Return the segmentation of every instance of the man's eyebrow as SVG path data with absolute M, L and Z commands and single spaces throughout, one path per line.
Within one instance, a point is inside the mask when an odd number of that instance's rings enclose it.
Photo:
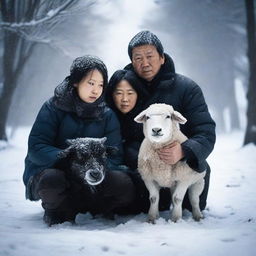
M 137 52 L 135 52 L 134 55 L 141 55 L 143 53 Z
M 137 55 L 142 55 L 143 53 L 144 52 L 136 52 L 134 53 L 135 57 Z M 146 54 L 152 54 L 153 52 L 154 51 L 150 50 L 146 52 L 145 53 Z

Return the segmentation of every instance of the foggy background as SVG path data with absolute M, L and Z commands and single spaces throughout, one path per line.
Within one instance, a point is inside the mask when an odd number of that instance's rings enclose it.
M 24 126 L 31 126 L 43 102 L 53 95 L 54 88 L 68 75 L 70 66 L 74 58 L 87 54 L 97 55 L 104 61 L 108 68 L 110 77 L 116 69 L 122 68 L 130 62 L 127 51 L 127 47 L 131 38 L 141 30 L 150 30 L 158 36 L 162 43 L 165 51 L 173 58 L 177 72 L 189 77 L 199 84 L 203 91 L 211 113 L 217 124 L 217 132 L 228 132 L 234 129 L 245 129 L 246 123 L 246 113 L 247 69 L 245 21 L 245 9 L 243 1 L 223 0 L 161 0 L 157 1 L 149 0 L 103 0 L 94 2 L 81 11 L 70 15 L 49 34 L 49 38 L 53 39 L 53 43 L 43 43 L 37 44 L 32 54 L 26 63 L 23 71 L 19 78 L 18 86 L 14 94 L 8 118 L 9 136 L 14 133 L 17 127 Z M 0 58 L 2 58 L 2 42 L 0 42 Z M 84 4 L 90 1 L 80 1 Z
M 256 90 L 249 90 L 256 87 L 256 78 L 252 77 L 248 86 L 248 70 L 256 71 L 249 58 L 250 49 L 247 45 L 246 10 L 251 9 L 244 6 L 245 0 L 80 0 L 79 6 L 64 11 L 58 20 L 51 19 L 52 26 L 45 24 L 34 27 L 33 22 L 55 14 L 52 8 L 43 8 L 25 18 L 21 15 L 28 12 L 25 6 L 55 7 L 67 3 L 71 4 L 71 0 L 0 0 L 0 157 L 1 161 L 0 182 L 0 217 L 1 221 L 0 238 L 0 255 L 46 255 L 50 256 L 81 255 L 178 255 L 217 256 L 215 255 L 255 256 L 256 218 L 255 208 L 256 204 L 255 187 L 256 171 L 256 104 Z M 205 219 L 198 223 L 192 221 L 189 212 L 185 213 L 183 221 L 174 224 L 169 222 L 169 211 L 162 212 L 156 225 L 146 225 L 146 214 L 140 214 L 133 216 L 118 216 L 114 221 L 101 218 L 92 218 L 91 214 L 79 215 L 77 225 L 61 224 L 50 229 L 42 222 L 43 214 L 40 202 L 30 202 L 24 199 L 24 186 L 21 178 L 27 146 L 27 135 L 43 102 L 52 96 L 55 88 L 69 73 L 70 66 L 74 58 L 87 54 L 97 55 L 106 63 L 110 77 L 116 69 L 122 68 L 130 62 L 127 51 L 128 43 L 135 34 L 144 29 L 152 30 L 161 40 L 165 50 L 174 60 L 177 72 L 189 77 L 199 84 L 203 91 L 211 113 L 217 124 L 218 135 L 215 149 L 208 159 L 211 169 L 211 182 L 206 210 L 204 211 Z M 16 76 L 6 75 L 6 73 L 16 74 L 18 58 L 36 41 L 37 41 L 19 76 L 8 117 L 8 137 L 11 141 L 9 145 L 5 142 L 6 110 L 10 106 L 4 88 L 12 89 Z M 255 143 L 241 147 L 245 130 L 251 131 L 252 136 L 247 142 Z M 253 120 L 246 129 L 246 116 L 247 106 Z M 26 21 L 32 25 L 22 29 L 18 26 Z M 7 9 L 8 15 L 3 16 L 5 3 L 11 4 Z M 254 33 L 248 33 L 254 36 L 252 46 L 256 46 Z M 246 97 L 248 89 L 253 97 Z M 251 4 L 255 0 L 246 0 Z M 9 95 L 13 94 L 13 90 L 9 90 Z M 16 10 L 18 15 L 12 15 Z

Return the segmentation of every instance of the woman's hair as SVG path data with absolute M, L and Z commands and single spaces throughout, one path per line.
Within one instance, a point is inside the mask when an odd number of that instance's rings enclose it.
M 137 93 L 139 98 L 140 94 L 141 88 L 140 82 L 134 73 L 134 72 L 127 70 L 117 70 L 111 77 L 107 87 L 106 94 L 106 101 L 108 104 L 112 109 L 116 109 L 116 107 L 113 98 L 113 94 L 117 86 L 122 80 L 126 80 L 133 88 Z
M 108 77 L 107 69 L 105 65 L 102 60 L 101 61 L 98 57 L 89 55 L 84 55 L 86 56 L 79 57 L 74 60 L 70 68 L 70 73 L 69 80 L 72 85 L 76 83 L 79 83 L 89 72 L 93 70 L 97 70 L 102 74 L 103 78 L 103 84 L 104 88 L 106 88 Z
M 105 107 L 104 96 L 107 85 L 108 80 L 107 69 L 105 65 L 99 58 L 94 56 L 87 55 L 85 56 L 79 57 L 74 60 L 70 68 L 70 75 L 65 78 L 62 83 L 57 86 L 54 91 L 54 96 L 52 100 L 56 107 L 64 111 L 76 113 L 79 117 L 86 118 L 93 118 L 91 119 L 99 118 L 104 112 Z M 73 87 L 75 83 L 79 83 L 89 72 L 94 70 L 98 70 L 102 74 L 103 78 L 103 91 L 99 98 L 93 103 L 88 103 L 81 100 L 77 92 L 77 88 Z

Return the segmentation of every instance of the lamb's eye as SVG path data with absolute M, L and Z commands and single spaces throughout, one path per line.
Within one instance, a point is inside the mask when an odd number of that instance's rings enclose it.
M 171 116 L 169 115 L 167 115 L 166 118 L 171 118 Z
M 146 120 L 150 119 L 150 117 L 148 116 L 146 116 Z

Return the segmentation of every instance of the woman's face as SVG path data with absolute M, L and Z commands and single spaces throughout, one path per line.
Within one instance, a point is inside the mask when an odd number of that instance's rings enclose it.
M 113 98 L 114 102 L 118 110 L 124 114 L 128 113 L 129 112 L 133 109 L 136 104 L 137 100 L 137 93 L 129 83 L 129 82 L 125 80 L 121 80 L 117 85 L 115 91 L 114 89 Z
M 101 95 L 103 91 L 103 85 L 104 85 L 103 81 L 103 77 L 101 73 L 97 70 L 92 70 L 78 83 L 74 84 L 74 85 L 77 89 L 78 94 L 81 100 L 82 100 L 87 103 L 92 103 L 96 101 Z

